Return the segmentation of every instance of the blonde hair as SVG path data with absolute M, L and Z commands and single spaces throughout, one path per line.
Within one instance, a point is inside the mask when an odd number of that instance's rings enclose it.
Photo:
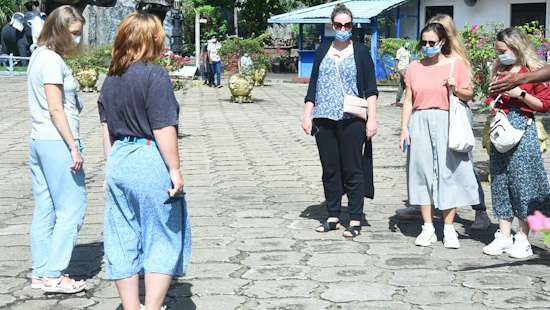
M 65 5 L 60 7 L 51 12 L 44 24 L 43 28 L 38 38 L 37 44 L 40 46 L 46 46 L 62 56 L 66 56 L 75 51 L 78 46 L 74 41 L 71 33 L 68 28 L 73 24 L 78 22 L 84 25 L 85 20 L 78 10 L 69 5 Z
M 108 75 L 120 75 L 126 71 L 130 65 L 140 60 L 151 62 L 155 61 L 162 53 L 164 46 L 165 33 L 162 25 L 159 19 L 155 15 L 139 11 L 131 14 L 124 19 L 118 28 L 115 38 L 112 55 L 112 61 L 109 70 Z
M 524 32 L 515 28 L 507 28 L 497 32 L 496 41 L 503 42 L 514 53 L 517 58 L 516 64 L 526 67 L 531 71 L 536 71 L 545 65 L 545 62 L 539 58 L 535 47 Z M 497 56 L 493 69 L 493 75 L 496 75 L 501 65 L 500 61 Z
M 442 25 L 445 29 L 448 35 L 448 39 L 450 42 L 451 53 L 458 56 L 465 62 L 467 66 L 470 66 L 469 58 L 467 53 L 462 42 L 461 42 L 459 38 L 457 29 L 452 17 L 446 14 L 437 14 L 430 19 L 427 23 L 437 23 Z

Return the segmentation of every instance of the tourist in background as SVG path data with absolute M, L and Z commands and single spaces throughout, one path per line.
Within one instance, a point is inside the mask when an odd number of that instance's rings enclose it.
M 201 64 L 200 62 L 201 67 L 200 72 L 201 70 L 201 75 L 203 79 L 203 85 L 206 85 L 211 86 L 210 71 L 210 67 L 208 53 L 208 44 L 204 44 L 201 50 Z
M 31 56 L 27 78 L 28 96 L 32 122 L 30 145 L 30 164 L 35 205 L 31 229 L 32 273 L 31 287 L 40 288 L 47 292 L 62 293 L 76 293 L 86 289 L 85 281 L 76 281 L 65 275 L 64 271 L 68 267 L 74 246 L 85 215 L 86 203 L 85 177 L 83 168 L 82 145 L 80 141 L 80 120 L 79 115 L 83 107 L 77 95 L 78 85 L 64 59 L 75 51 L 79 45 L 84 19 L 76 9 L 69 5 L 59 7 L 50 14 L 38 40 L 38 47 Z
M 528 238 L 529 228 L 527 217 L 533 210 L 546 208 L 550 202 L 550 187 L 540 150 L 540 146 L 534 119 L 536 112 L 546 112 L 550 107 L 550 87 L 545 83 L 524 83 L 505 92 L 495 93 L 486 101 L 492 108 L 505 112 L 512 127 L 525 131 L 519 143 L 511 150 L 501 154 L 491 143 L 490 158 L 491 185 L 493 210 L 499 222 L 499 230 L 495 234 L 495 238 L 490 244 L 483 248 L 484 253 L 490 255 L 508 254 L 514 258 L 526 258 L 533 254 Z M 494 79 L 498 78 L 498 73 L 508 71 L 520 74 L 538 70 L 546 64 L 537 56 L 537 52 L 525 33 L 515 28 L 508 28 L 499 32 L 496 37 L 495 48 L 498 56 L 493 69 Z M 519 230 L 513 237 L 511 233 L 513 218 L 518 218 Z
M 400 81 L 397 92 L 395 106 L 402 106 L 401 100 L 405 89 L 406 89 L 405 82 L 405 76 L 406 70 L 411 60 L 411 55 L 409 49 L 408 43 L 406 43 L 398 49 L 396 53 L 396 62 L 395 66 L 396 70 L 399 75 Z
M 213 86 L 220 88 L 222 87 L 221 82 L 222 67 L 221 60 L 219 53 L 220 47 L 221 49 L 221 44 L 218 40 L 214 34 L 211 39 L 208 45 L 208 52 L 210 64 L 211 75 L 213 82 Z
M 445 29 L 440 23 L 430 23 L 422 30 L 420 45 L 425 56 L 422 60 L 411 63 L 406 72 L 406 95 L 402 115 L 402 129 L 400 137 L 400 149 L 408 152 L 408 182 L 409 204 L 413 206 L 420 206 L 423 220 L 422 231 L 414 243 L 419 246 L 428 246 L 437 241 L 432 214 L 432 205 L 443 212 L 444 228 L 444 247 L 449 248 L 460 248 L 458 235 L 454 227 L 455 208 L 479 204 L 478 187 L 471 159 L 468 153 L 455 152 L 448 149 L 449 99 L 449 91 L 465 102 L 471 100 L 473 93 L 469 69 L 465 62 L 460 58 L 452 56 L 451 44 Z
M 377 134 L 376 109 L 377 90 L 374 67 L 368 48 L 364 44 L 352 42 L 353 14 L 345 5 L 337 4 L 331 15 L 333 28 L 336 32 L 334 41 L 322 44 L 316 52 L 315 60 L 306 97 L 302 128 L 306 133 L 315 135 L 323 172 L 322 178 L 329 219 L 316 229 L 319 233 L 340 229 L 341 202 L 344 191 L 347 193 L 350 222 L 344 233 L 344 237 L 353 238 L 360 234 L 365 195 L 372 198 L 374 194 L 372 175 L 372 150 L 371 139 Z M 343 112 L 344 95 L 360 97 L 368 100 L 368 120 Z
M 113 58 L 98 101 L 98 108 L 103 131 L 105 155 L 107 159 L 106 174 L 106 203 L 104 229 L 104 243 L 107 277 L 115 281 L 124 309 L 129 310 L 140 310 L 139 289 L 139 274 L 144 272 L 145 284 L 145 309 L 156 310 L 161 308 L 173 277 L 184 275 L 189 260 L 190 250 L 190 228 L 184 196 L 177 137 L 179 104 L 176 100 L 168 72 L 154 61 L 162 54 L 165 36 L 160 20 L 150 13 L 135 12 L 124 19 L 117 30 L 112 54 Z
M 471 72 L 470 63 L 465 49 L 462 43 L 459 39 L 457 30 L 454 21 L 449 15 L 443 14 L 438 14 L 430 19 L 429 23 L 438 23 L 443 25 L 447 33 L 452 57 L 458 57 L 466 64 Z M 475 211 L 475 217 L 470 227 L 472 229 L 484 230 L 488 228 L 491 223 L 486 211 L 485 197 L 483 189 L 481 185 L 479 177 L 475 172 L 478 184 L 479 204 L 471 206 Z M 412 206 L 397 210 L 397 215 L 404 218 L 408 218 L 421 217 L 420 211 L 417 207 Z

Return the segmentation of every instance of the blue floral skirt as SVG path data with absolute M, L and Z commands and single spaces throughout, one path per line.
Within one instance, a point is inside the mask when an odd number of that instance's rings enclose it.
M 526 130 L 524 135 L 516 147 L 505 153 L 499 153 L 491 143 L 490 160 L 492 203 L 495 216 L 499 219 L 510 219 L 514 217 L 524 220 L 535 210 L 540 210 L 546 213 L 549 211 L 550 199 L 550 187 L 541 154 L 535 121 L 528 123 L 529 118 L 519 110 L 513 110 L 508 113 L 508 119 L 514 128 Z

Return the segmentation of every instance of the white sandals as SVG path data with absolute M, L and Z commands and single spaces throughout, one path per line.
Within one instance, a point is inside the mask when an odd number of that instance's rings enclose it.
M 86 282 L 82 280 L 78 281 L 71 279 L 71 283 L 69 286 L 65 286 L 61 283 L 66 276 L 62 276 L 55 280 L 54 285 L 48 285 L 49 280 L 44 278 L 42 287 L 41 287 L 44 292 L 50 293 L 73 294 L 80 292 L 86 289 Z

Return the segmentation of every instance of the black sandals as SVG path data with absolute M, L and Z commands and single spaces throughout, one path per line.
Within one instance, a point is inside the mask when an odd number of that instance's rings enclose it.
M 346 228 L 344 233 L 347 232 L 348 232 L 352 235 L 344 235 L 345 239 L 346 238 L 352 239 L 360 235 L 361 231 L 361 227 L 360 225 L 358 226 L 349 226 Z
M 341 224 L 338 222 L 327 222 L 329 221 L 325 222 L 320 226 L 316 228 L 317 233 L 318 232 L 322 232 L 322 233 L 331 231 L 340 229 Z M 322 228 L 322 230 L 319 230 L 319 228 Z

